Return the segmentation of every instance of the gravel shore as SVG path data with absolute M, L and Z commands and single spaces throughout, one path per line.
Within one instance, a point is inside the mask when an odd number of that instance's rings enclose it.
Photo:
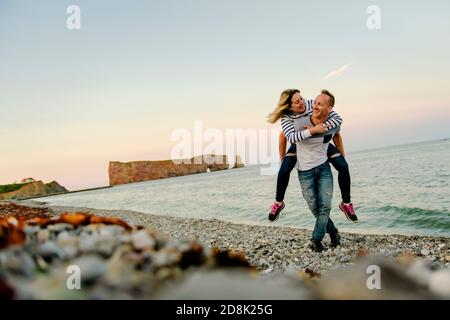
M 0 299 L 239 299 L 450 299 L 450 238 L 394 235 L 370 235 L 342 233 L 342 246 L 319 253 L 313 252 L 308 248 L 311 231 L 297 228 L 238 224 L 215 220 L 188 219 L 153 215 L 130 211 L 49 206 L 35 201 L 20 202 L 0 202 Z
M 244 252 L 249 262 L 259 270 L 263 272 L 282 271 L 288 268 L 307 269 L 322 273 L 352 265 L 359 256 L 378 256 L 398 259 L 404 256 L 414 256 L 422 258 L 432 267 L 439 268 L 450 268 L 450 237 L 442 237 L 394 235 L 386 235 L 341 233 L 341 246 L 335 249 L 329 248 L 329 236 L 325 237 L 324 244 L 328 249 L 321 253 L 312 252 L 308 247 L 311 231 L 297 228 L 280 226 L 262 226 L 231 223 L 215 219 L 209 220 L 172 217 L 154 215 L 132 211 L 120 210 L 105 210 L 75 207 L 50 206 L 49 209 L 56 214 L 77 211 L 88 212 L 101 216 L 112 216 L 121 218 L 131 225 L 149 226 L 174 239 L 196 239 L 205 245 Z M 27 201 L 20 204 L 37 207 L 42 206 L 36 201 Z

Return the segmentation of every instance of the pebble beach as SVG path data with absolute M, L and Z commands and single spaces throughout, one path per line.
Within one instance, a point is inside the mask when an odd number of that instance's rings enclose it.
M 213 265 L 206 262 L 212 256 L 216 267 L 200 272 L 203 277 L 221 269 L 215 268 L 220 264 L 217 252 L 229 252 L 228 261 L 222 265 L 243 265 L 260 277 L 271 279 L 292 276 L 299 281 L 299 287 L 286 295 L 291 298 L 341 298 L 344 292 L 338 280 L 334 289 L 321 290 L 320 280 L 312 292 L 304 282 L 306 278 L 318 278 L 345 279 L 345 273 L 358 283 L 366 282 L 354 279 L 356 269 L 370 259 L 378 259 L 378 264 L 386 265 L 390 272 L 408 275 L 408 279 L 418 286 L 418 292 L 425 291 L 411 298 L 447 297 L 450 286 L 450 238 L 398 235 L 385 235 L 341 233 L 341 246 L 334 249 L 329 247 L 329 237 L 324 240 L 326 250 L 321 253 L 312 252 L 308 247 L 311 231 L 292 227 L 236 224 L 215 219 L 211 220 L 193 219 L 153 215 L 123 210 L 104 210 L 75 207 L 48 206 L 36 201 L 23 201 L 18 204 L 34 210 L 41 210 L 54 217 L 66 212 L 80 212 L 102 217 L 115 217 L 133 227 L 133 231 L 112 231 L 112 225 L 93 230 L 93 225 L 77 227 L 68 226 L 64 223 L 49 225 L 51 232 L 42 232 L 43 227 L 29 227 L 26 232 L 36 244 L 27 246 L 19 252 L 27 251 L 31 258 L 20 258 L 29 261 L 30 268 L 39 267 L 35 256 L 45 254 L 59 256 L 61 261 L 87 258 L 80 262 L 88 264 L 84 269 L 94 269 L 92 277 L 105 278 L 104 274 L 95 275 L 96 270 L 102 270 L 102 265 L 115 257 L 121 245 L 129 245 L 129 258 L 142 269 L 154 270 L 156 259 L 171 266 L 170 277 L 184 273 L 184 268 L 175 267 L 170 257 L 175 250 L 185 256 L 186 252 L 198 252 L 197 247 L 202 248 L 202 263 L 193 263 L 197 266 Z M 6 279 L 10 277 L 20 293 L 19 297 L 42 298 L 56 298 L 52 296 L 32 295 L 38 292 L 30 289 L 34 286 L 49 286 L 49 283 L 28 285 L 21 273 L 34 274 L 31 270 L 14 271 L 14 266 L 5 262 L 10 250 L 0 251 L 0 265 Z M 92 293 L 97 298 L 132 298 L 126 289 L 113 294 L 101 286 L 81 298 L 92 298 Z M 140 298 L 176 297 L 182 290 L 178 288 L 170 293 L 144 292 Z M 362 290 L 359 296 L 349 296 L 344 298 L 371 297 L 372 292 Z M 126 281 L 116 279 L 111 281 L 125 286 Z M 390 298 L 389 291 L 384 291 L 382 298 Z M 146 245 L 153 246 L 146 257 Z M 217 298 L 227 298 L 222 290 Z M 55 259 L 46 263 L 50 269 Z M 287 289 L 286 285 L 280 285 L 280 291 Z M 144 264 L 145 257 L 154 263 L 150 263 Z M 190 290 L 187 298 L 195 298 Z M 65 295 L 57 290 L 56 296 Z M 358 290 L 354 289 L 352 294 L 357 295 Z M 340 291 L 337 297 L 331 293 Z M 213 249 L 217 251 L 215 255 L 210 253 Z M 161 250 L 166 250 L 161 259 Z M 156 247 L 157 242 L 165 243 Z M 241 278 L 238 283 L 246 283 Z M 227 279 L 220 283 L 230 283 Z M 254 293 L 260 291 L 255 287 Z M 147 240 L 149 234 L 152 241 Z M 99 265 L 94 268 L 90 264 Z M 361 273 L 360 278 L 367 275 Z M 352 280 L 345 281 L 348 285 Z
M 289 267 L 302 268 L 308 268 L 318 272 L 326 272 L 353 263 L 358 256 L 372 255 L 389 257 L 393 258 L 407 254 L 423 257 L 429 263 L 438 267 L 450 267 L 450 238 L 438 237 L 395 235 L 368 235 L 352 233 L 341 233 L 341 246 L 335 249 L 329 248 L 329 237 L 325 237 L 324 244 L 328 249 L 321 253 L 312 252 L 308 247 L 311 234 L 310 230 L 275 225 L 270 227 L 244 224 L 237 224 L 214 219 L 196 219 L 172 217 L 153 215 L 131 211 L 116 210 L 103 210 L 86 208 L 64 207 L 49 207 L 55 213 L 80 211 L 89 212 L 102 216 L 114 216 L 122 219 L 132 225 L 153 227 L 163 234 L 175 239 L 198 239 L 201 243 L 244 252 L 250 263 L 259 270 L 268 272 L 272 270 L 283 270 Z

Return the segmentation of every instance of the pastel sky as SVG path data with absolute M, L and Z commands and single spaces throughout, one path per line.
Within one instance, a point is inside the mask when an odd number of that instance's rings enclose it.
M 174 144 L 170 133 L 179 128 L 192 129 L 194 120 L 202 120 L 205 128 L 257 128 L 278 128 L 265 122 L 265 117 L 274 107 L 283 88 L 300 88 L 304 97 L 315 97 L 322 87 L 336 94 L 336 110 L 344 119 L 342 131 L 346 148 L 350 151 L 450 137 L 450 1 L 355 1 L 337 2 L 333 1 L 265 0 L 166 0 L 162 1 L 62 0 L 0 0 L 0 135 L 1 139 L 0 184 L 6 184 L 29 176 L 46 181 L 56 180 L 70 189 L 108 185 L 107 167 L 110 160 L 122 161 L 167 159 Z M 66 8 L 73 3 L 81 8 L 81 30 L 68 30 Z M 369 16 L 365 11 L 371 4 L 381 8 L 381 30 L 369 30 L 365 24 Z

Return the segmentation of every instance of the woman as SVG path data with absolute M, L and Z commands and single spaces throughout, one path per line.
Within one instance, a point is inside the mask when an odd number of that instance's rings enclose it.
M 334 128 L 341 125 L 342 119 L 336 112 L 332 111 L 329 116 L 328 120 L 324 123 L 299 131 L 295 131 L 293 121 L 297 118 L 306 116 L 310 116 L 312 112 L 313 100 L 309 100 L 305 102 L 298 89 L 287 89 L 282 92 L 278 105 L 275 109 L 268 117 L 268 122 L 273 123 L 281 119 L 282 132 L 280 134 L 280 141 L 279 145 L 280 157 L 282 161 L 277 180 L 276 196 L 275 201 L 272 206 L 268 217 L 270 221 L 275 221 L 285 206 L 284 200 L 285 192 L 289 182 L 290 174 L 295 166 L 297 160 L 296 145 L 295 143 L 301 140 L 307 139 L 313 135 L 326 133 L 330 128 Z M 338 172 L 338 180 L 342 197 L 342 201 L 339 206 L 340 209 L 350 221 L 357 222 L 358 220 L 351 201 L 350 190 L 351 182 L 348 164 L 345 159 L 345 154 L 341 134 L 336 134 L 333 138 L 334 145 L 330 143 L 328 150 L 328 159 Z M 292 144 L 286 154 L 286 146 L 288 140 Z

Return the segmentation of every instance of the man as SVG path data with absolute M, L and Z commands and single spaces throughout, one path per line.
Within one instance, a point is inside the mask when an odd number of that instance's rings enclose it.
M 331 202 L 333 191 L 333 178 L 327 155 L 328 146 L 334 135 L 339 132 L 340 126 L 327 131 L 325 134 L 312 136 L 308 139 L 302 140 L 296 143 L 297 147 L 297 162 L 296 166 L 303 196 L 307 203 L 309 208 L 316 219 L 311 241 L 310 248 L 317 252 L 321 252 L 324 248 L 322 242 L 326 232 L 330 234 L 332 248 L 340 245 L 340 236 L 333 222 L 329 217 L 331 209 Z M 326 121 L 335 103 L 335 98 L 328 90 L 322 90 L 321 94 L 316 98 L 311 116 L 299 118 L 294 121 L 294 126 L 296 131 L 302 130 L 306 127 L 315 126 Z
M 299 91 L 294 89 L 288 89 L 282 92 L 281 100 L 285 106 L 288 102 L 290 114 L 284 114 L 280 117 L 282 130 L 279 139 L 279 145 L 281 164 L 277 179 L 275 201 L 272 205 L 268 217 L 270 221 L 274 221 L 278 219 L 280 213 L 285 207 L 284 199 L 286 190 L 289 182 L 291 172 L 297 164 L 296 152 L 296 142 L 306 139 L 317 134 L 326 133 L 327 128 L 336 128 L 342 124 L 342 118 L 335 111 L 331 111 L 326 122 L 326 128 L 321 125 L 307 129 L 301 128 L 301 131 L 295 131 L 294 124 L 294 120 L 301 117 L 308 117 L 312 115 L 314 100 L 304 100 Z M 351 201 L 351 179 L 349 167 L 345 158 L 344 147 L 341 135 L 337 132 L 333 138 L 334 145 L 330 143 L 328 146 L 328 156 L 329 162 L 338 172 L 338 179 L 342 200 L 339 207 L 349 221 L 356 223 L 358 219 Z M 292 95 L 292 100 L 282 99 L 288 92 L 292 92 L 287 98 Z M 287 140 L 291 145 L 286 153 Z M 277 118 L 273 117 L 269 122 L 274 123 Z

